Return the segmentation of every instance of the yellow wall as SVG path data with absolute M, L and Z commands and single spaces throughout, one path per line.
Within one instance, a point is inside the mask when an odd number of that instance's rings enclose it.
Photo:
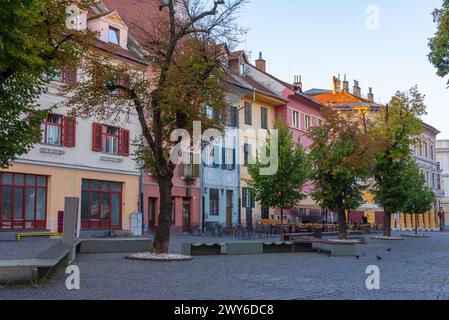
M 267 108 L 268 112 L 268 129 L 274 129 L 276 120 L 275 106 L 282 104 L 282 101 L 273 99 L 256 94 L 255 102 L 252 92 L 242 100 L 239 105 L 240 110 L 239 114 L 240 144 L 240 160 L 242 165 L 240 165 L 240 172 L 241 188 L 247 187 L 247 184 L 251 179 L 247 169 L 243 164 L 244 156 L 244 150 L 245 138 L 248 138 L 253 141 L 257 139 L 263 143 L 267 140 L 257 135 L 260 128 L 261 130 L 261 107 Z M 245 114 L 244 105 L 246 101 L 252 103 L 252 125 L 245 125 Z M 261 215 L 261 205 L 255 202 L 255 208 L 253 208 L 253 223 L 257 221 L 254 219 Z M 241 218 L 242 216 L 242 223 L 246 223 L 246 213 L 245 208 L 242 208 Z M 249 129 L 255 130 L 255 135 L 250 133 L 246 133 L 244 132 Z M 276 211 L 272 208 L 270 208 L 270 215 L 274 215 Z M 254 152 L 252 156 L 255 156 Z
M 83 170 L 52 167 L 24 164 L 14 164 L 10 169 L 2 171 L 8 172 L 30 174 L 43 175 L 48 176 L 47 203 L 47 229 L 53 231 L 57 231 L 57 213 L 64 210 L 64 197 L 77 197 L 81 199 L 81 183 L 82 179 L 89 179 L 118 182 L 122 182 L 122 228 L 125 230 L 130 230 L 130 214 L 138 211 L 139 177 L 130 175 L 96 172 Z

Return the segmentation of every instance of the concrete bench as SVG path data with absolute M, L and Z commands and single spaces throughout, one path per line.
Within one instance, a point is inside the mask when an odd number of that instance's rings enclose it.
M 50 276 L 51 272 L 53 272 L 58 267 L 62 265 L 66 266 L 69 264 L 69 260 L 70 246 L 63 244 L 57 244 L 53 246 L 37 255 L 34 259 L 0 260 L 0 269 L 10 269 L 14 270 L 21 269 L 25 268 L 30 270 L 34 279 L 35 276 L 35 272 L 37 269 L 37 278 L 43 280 Z M 34 281 L 31 278 L 30 281 Z
M 263 242 L 235 242 L 233 243 L 228 243 L 223 246 L 222 247 L 221 254 L 226 255 L 254 255 L 263 254 L 264 252 Z
M 223 243 L 184 243 L 182 246 L 182 254 L 188 256 L 199 256 L 216 255 L 220 255 L 222 250 L 222 247 L 226 245 Z
M 313 250 L 321 252 L 325 252 L 330 254 L 333 256 L 356 256 L 356 244 L 354 243 L 341 243 L 329 241 L 315 241 L 317 242 L 313 242 Z
M 279 242 L 267 242 L 263 243 L 263 253 L 293 253 L 294 251 L 294 243 L 289 241 L 283 241 Z
M 80 240 L 77 246 L 77 252 L 84 254 L 94 254 L 117 253 L 128 253 L 143 252 L 150 251 L 152 247 L 153 243 L 151 239 L 141 238 L 112 238 L 110 239 L 84 239 Z

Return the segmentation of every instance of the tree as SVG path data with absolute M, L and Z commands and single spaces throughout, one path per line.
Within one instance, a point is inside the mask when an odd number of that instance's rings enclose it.
M 206 109 L 210 108 L 221 114 L 227 105 L 225 98 L 226 91 L 220 66 L 220 58 L 223 52 L 218 43 L 234 43 L 244 31 L 236 25 L 235 20 L 238 11 L 246 1 L 242 0 L 216 1 L 212 4 L 205 0 L 166 0 L 158 9 L 141 12 L 138 20 L 128 22 L 139 34 L 139 42 L 143 49 L 142 54 L 147 61 L 151 61 L 152 74 L 147 78 L 128 65 L 89 53 L 82 66 L 87 75 L 86 80 L 68 88 L 70 95 L 68 102 L 74 113 L 87 117 L 92 115 L 108 117 L 130 112 L 137 113 L 144 140 L 143 150 L 139 153 L 144 156 L 144 161 L 155 174 L 160 190 L 160 212 L 152 250 L 157 254 L 168 253 L 173 203 L 172 198 L 173 178 L 176 164 L 170 161 L 170 153 L 173 147 L 181 142 L 181 138 L 171 142 L 171 135 L 174 129 L 186 130 L 192 135 L 194 121 L 200 121 L 203 129 L 214 128 L 222 129 L 222 121 L 209 118 Z M 123 95 L 114 94 L 118 90 L 124 91 Z M 195 149 L 197 154 L 200 147 L 196 144 Z M 125 78 L 126 86 L 121 80 Z
M 57 71 L 67 66 L 78 59 L 89 38 L 89 33 L 68 28 L 66 24 L 68 9 L 75 5 L 81 9 L 85 9 L 90 2 L 86 0 L 23 0 L 19 1 L 4 1 L 0 7 L 0 142 L 0 168 L 5 168 L 9 166 L 11 161 L 29 150 L 40 134 L 39 124 L 47 112 L 38 109 L 36 101 L 40 94 L 45 91 L 46 86 Z
M 437 75 L 441 77 L 446 77 L 449 73 L 449 0 L 444 0 L 442 7 L 443 8 L 437 9 L 433 12 L 433 17 L 434 21 L 437 25 L 438 29 L 434 37 L 430 39 L 429 46 L 431 51 L 428 56 L 430 61 L 437 69 Z M 449 86 L 449 80 L 448 83 Z
M 431 209 L 435 200 L 435 195 L 431 188 L 427 184 L 424 175 L 420 172 L 419 168 L 416 163 L 412 162 L 405 170 L 405 175 L 408 177 L 409 185 L 406 201 L 404 208 L 404 212 L 416 215 L 415 216 L 415 234 L 418 234 L 418 215 L 423 214 Z
M 323 125 L 315 127 L 308 134 L 313 140 L 310 155 L 312 163 L 312 171 L 311 178 L 314 190 L 312 196 L 322 207 L 338 213 L 339 233 L 339 239 L 347 240 L 346 210 L 358 208 L 364 201 L 362 192 L 367 188 L 365 181 L 371 176 L 374 156 L 374 146 L 368 133 L 368 125 L 366 121 L 360 122 L 360 117 L 352 112 L 339 113 L 331 110 L 323 112 L 325 121 Z
M 302 190 L 304 184 L 307 180 L 310 169 L 308 158 L 301 144 L 293 142 L 291 133 L 288 128 L 279 120 L 277 126 L 277 140 L 270 134 L 267 138 L 264 152 L 257 154 L 256 164 L 248 164 L 248 170 L 253 180 L 249 184 L 251 193 L 256 201 L 268 207 L 281 208 L 281 221 L 283 221 L 283 216 L 284 210 L 294 208 L 304 197 Z M 264 174 L 263 170 L 274 164 L 269 162 L 270 158 L 277 160 L 277 170 L 274 172 L 266 172 L 269 174 Z M 272 149 L 276 150 L 276 155 L 271 154 Z M 274 149 L 273 143 L 278 146 Z
M 373 137 L 372 140 L 378 144 L 374 174 L 375 182 L 372 190 L 376 200 L 384 209 L 384 236 L 391 237 L 391 217 L 393 213 L 402 211 L 406 203 L 408 195 L 410 191 L 409 175 L 403 174 L 410 167 L 410 162 L 414 162 L 413 155 L 410 147 L 413 143 L 413 139 L 422 132 L 422 122 L 417 118 L 425 113 L 424 97 L 415 86 L 410 89 L 408 93 L 398 92 L 392 98 L 389 104 L 383 109 L 372 130 Z

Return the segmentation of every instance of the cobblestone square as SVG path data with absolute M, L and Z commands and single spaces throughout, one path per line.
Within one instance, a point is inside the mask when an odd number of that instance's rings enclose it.
M 64 270 L 59 270 L 48 282 L 38 287 L 20 285 L 11 285 L 0 290 L 0 299 L 126 299 L 197 300 L 205 299 L 222 300 L 256 300 L 279 299 L 283 300 L 310 299 L 324 300 L 343 299 L 369 300 L 412 299 L 445 300 L 449 299 L 449 233 L 429 233 L 430 238 L 419 239 L 407 238 L 403 241 L 395 241 L 389 242 L 371 239 L 367 235 L 365 245 L 359 245 L 357 249 L 360 258 L 329 257 L 323 254 L 313 253 L 283 254 L 270 254 L 255 256 L 216 256 L 196 257 L 192 261 L 172 263 L 162 263 L 131 261 L 125 259 L 126 254 L 77 255 L 76 265 L 80 268 L 81 280 L 81 289 L 72 291 L 66 290 Z M 38 240 L 34 239 L 20 242 L 0 242 L 0 255 L 1 259 L 30 258 L 37 252 L 53 244 L 55 240 Z M 365 282 L 368 276 L 364 273 L 369 265 L 377 265 L 381 270 L 380 290 L 370 291 L 366 289 Z M 171 252 L 179 254 L 183 242 L 215 241 L 234 241 L 234 239 L 218 239 L 183 236 L 174 236 L 171 243 Z M 377 255 L 383 259 L 378 261 Z

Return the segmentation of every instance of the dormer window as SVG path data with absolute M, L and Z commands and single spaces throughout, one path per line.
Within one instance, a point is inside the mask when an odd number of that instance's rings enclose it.
M 242 76 L 244 75 L 245 71 L 245 67 L 243 63 L 241 63 L 240 66 L 239 74 Z
M 111 26 L 109 26 L 108 37 L 108 42 L 111 44 L 119 45 L 119 37 L 120 33 L 119 29 L 115 28 Z

